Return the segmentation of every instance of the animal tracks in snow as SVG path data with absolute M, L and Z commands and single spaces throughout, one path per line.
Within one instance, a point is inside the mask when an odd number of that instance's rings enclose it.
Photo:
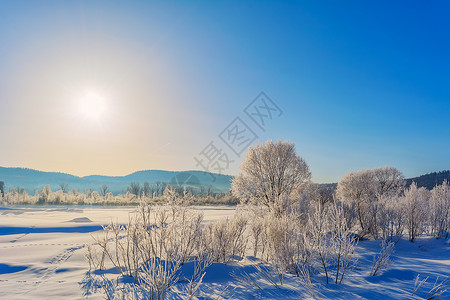
M 26 281 L 20 282 L 32 286 L 26 291 L 22 294 L 27 294 L 38 288 L 42 284 L 49 281 L 57 272 L 61 265 L 65 262 L 77 251 L 86 247 L 86 244 L 28 244 L 26 245 L 22 245 L 23 247 L 32 246 L 43 246 L 66 245 L 76 245 L 73 247 L 67 248 L 62 251 L 55 256 L 52 257 L 43 264 L 45 264 L 44 268 L 39 269 L 35 269 L 34 272 L 37 276 L 36 277 L 37 281 Z M 63 280 L 54 281 L 60 284 L 66 282 Z

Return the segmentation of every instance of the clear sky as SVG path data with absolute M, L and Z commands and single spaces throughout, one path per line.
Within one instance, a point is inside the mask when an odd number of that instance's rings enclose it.
M 0 1 L 0 166 L 16 166 L 81 175 L 99 174 L 120 175 L 146 169 L 182 170 L 203 169 L 194 160 L 212 142 L 233 161 L 223 173 L 236 174 L 242 154 L 237 157 L 218 136 L 238 116 L 258 136 L 254 143 L 272 139 L 291 140 L 309 165 L 315 182 L 335 182 L 348 171 L 387 165 L 397 166 L 408 177 L 450 168 L 450 2 L 443 1 L 218 1 Z M 244 109 L 263 90 L 284 113 L 268 120 L 264 132 L 244 113 Z

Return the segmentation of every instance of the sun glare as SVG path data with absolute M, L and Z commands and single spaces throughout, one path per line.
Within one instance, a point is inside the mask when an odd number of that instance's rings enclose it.
M 81 99 L 80 104 L 80 112 L 85 119 L 93 120 L 96 121 L 100 121 L 106 110 L 106 106 L 105 103 L 104 98 L 99 95 L 95 93 L 90 93 Z

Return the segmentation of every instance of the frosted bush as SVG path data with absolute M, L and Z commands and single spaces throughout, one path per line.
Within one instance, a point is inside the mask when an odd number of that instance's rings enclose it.
M 96 244 L 88 247 L 86 257 L 91 269 L 102 269 L 107 268 L 111 265 L 116 268 L 122 278 L 130 277 L 139 288 L 139 293 L 150 299 L 165 299 L 172 286 L 179 280 L 181 266 L 185 261 L 198 260 L 197 267 L 188 289 L 189 294 L 194 295 L 201 284 L 206 268 L 209 264 L 210 259 L 202 238 L 203 232 L 201 226 L 203 215 L 180 206 L 160 207 L 151 207 L 142 203 L 137 213 L 129 219 L 128 224 L 124 226 L 114 223 L 104 227 L 103 236 L 96 239 Z M 122 285 L 108 285 L 114 287 L 114 293 L 104 291 L 108 295 L 116 295 L 118 291 L 125 289 L 127 284 L 126 279 Z
M 372 268 L 370 274 L 371 276 L 375 276 L 390 265 L 391 263 L 391 255 L 393 254 L 395 246 L 394 242 L 390 241 L 382 240 L 381 249 L 378 255 L 374 257 Z
M 214 254 L 214 260 L 217 262 L 227 263 L 233 259 L 245 257 L 248 241 L 246 234 L 245 234 L 248 221 L 248 217 L 244 213 L 237 211 L 233 217 L 220 220 L 213 224 L 209 224 L 205 227 L 204 231 L 207 249 Z
M 330 220 L 331 224 L 331 240 L 330 238 L 331 249 L 330 253 L 331 265 L 334 270 L 334 280 L 336 284 L 341 284 L 347 271 L 353 267 L 356 263 L 356 259 L 354 257 L 354 252 L 357 242 L 355 237 L 347 226 L 345 221 L 343 209 L 336 201 L 331 208 Z
M 266 223 L 265 234 L 265 241 L 267 249 L 267 260 L 279 268 L 284 272 L 288 272 L 298 274 L 299 267 L 306 263 L 308 255 L 306 250 L 306 246 L 304 238 L 304 228 L 300 227 L 299 220 L 290 215 L 277 216 L 274 214 L 270 214 Z

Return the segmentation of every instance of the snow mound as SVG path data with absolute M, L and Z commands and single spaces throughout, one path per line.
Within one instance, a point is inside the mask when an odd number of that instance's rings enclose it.
M 89 218 L 85 217 L 78 217 L 80 218 L 75 218 L 69 221 L 66 222 L 84 223 L 87 223 L 92 222 Z

